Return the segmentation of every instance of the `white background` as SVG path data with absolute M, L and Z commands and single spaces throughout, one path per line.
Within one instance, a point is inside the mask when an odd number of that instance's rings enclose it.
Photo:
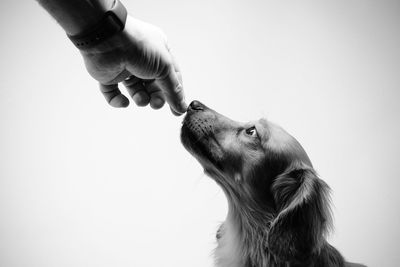
M 211 251 L 215 247 L 214 237 L 218 224 L 225 218 L 226 206 L 224 195 L 214 182 L 202 174 L 201 166 L 182 148 L 179 140 L 180 118 L 172 116 L 167 108 L 157 111 L 132 105 L 126 109 L 113 109 L 106 104 L 93 79 L 86 73 L 79 54 L 56 23 L 35 1 L 1 0 L 0 5 L 0 235 L 0 267 L 125 266 L 155 267 L 162 266 L 212 267 Z M 400 73 L 400 3 L 387 1 L 210 1 L 125 1 L 125 5 L 133 16 L 162 27 L 168 36 L 182 69 L 187 100 L 197 99 L 234 119 L 244 121 L 264 116 L 284 127 L 302 143 L 321 176 L 332 187 L 336 230 L 329 240 L 349 260 L 379 267 L 396 267 L 400 261 L 399 241 L 400 237 L 399 157 L 400 141 L 399 107 Z

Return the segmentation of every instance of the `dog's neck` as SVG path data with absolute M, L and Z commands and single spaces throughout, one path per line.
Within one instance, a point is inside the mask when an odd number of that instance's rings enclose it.
M 271 256 L 268 250 L 267 241 L 267 237 L 270 226 L 274 216 L 274 213 L 272 209 L 269 210 L 264 207 L 262 208 L 248 199 L 240 199 L 238 195 L 231 192 L 227 194 L 229 211 L 227 217 L 224 223 L 219 230 L 219 235 L 218 246 L 215 251 L 217 264 L 218 267 L 252 267 L 254 263 L 258 263 L 257 267 L 270 266 Z
M 205 172 L 216 181 L 225 193 L 228 203 L 228 213 L 225 221 L 219 231 L 218 245 L 215 251 L 216 262 L 218 267 L 255 267 L 278 266 L 275 264 L 271 264 L 273 260 L 268 248 L 268 233 L 272 222 L 276 214 L 275 205 L 272 199 L 272 194 L 270 199 L 263 199 L 263 204 L 256 202 L 251 188 L 234 177 L 226 177 L 224 173 L 210 169 Z
M 219 228 L 217 236 L 218 240 L 218 245 L 214 252 L 216 262 L 216 266 L 221 267 L 245 267 L 245 259 L 243 254 L 242 243 L 242 237 L 240 232 L 236 224 L 231 220 L 228 217 L 223 224 Z

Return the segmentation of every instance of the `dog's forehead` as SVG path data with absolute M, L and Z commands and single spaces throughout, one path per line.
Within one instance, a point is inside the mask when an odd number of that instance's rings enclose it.
M 289 134 L 280 126 L 271 122 L 264 118 L 257 120 L 258 127 L 257 130 L 263 144 L 263 145 L 273 149 L 282 150 L 294 148 L 300 145 L 295 138 L 294 138 Z
M 268 120 L 265 118 L 260 118 L 258 121 L 258 122 L 263 128 L 267 128 L 269 124 Z
M 264 118 L 262 118 L 255 122 L 256 126 L 256 128 L 260 138 L 261 138 L 262 142 L 266 142 L 268 139 L 269 134 L 270 136 L 270 131 L 269 127 L 270 124 L 268 120 Z
M 304 149 L 298 141 L 290 134 L 280 126 L 270 122 L 265 119 L 261 119 L 258 121 L 260 126 L 259 133 L 262 139 L 263 147 L 270 151 L 274 151 L 274 153 L 278 153 L 285 156 L 286 158 L 303 162 L 312 167 L 312 164 L 307 154 Z

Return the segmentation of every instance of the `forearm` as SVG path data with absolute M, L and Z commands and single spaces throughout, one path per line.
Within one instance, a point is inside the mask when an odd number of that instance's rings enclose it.
M 79 33 L 96 24 L 101 19 L 104 14 L 113 4 L 114 0 L 37 0 L 42 7 L 56 20 L 69 35 L 74 35 Z

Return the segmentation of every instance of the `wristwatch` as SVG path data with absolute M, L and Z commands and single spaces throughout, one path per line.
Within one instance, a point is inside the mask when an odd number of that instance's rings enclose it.
M 124 29 L 127 17 L 127 11 L 126 9 L 119 0 L 115 0 L 110 10 L 106 11 L 106 12 L 102 18 L 97 24 L 86 30 L 78 34 L 74 35 L 67 35 L 68 37 L 78 49 L 84 49 L 92 47 L 98 44 Z

